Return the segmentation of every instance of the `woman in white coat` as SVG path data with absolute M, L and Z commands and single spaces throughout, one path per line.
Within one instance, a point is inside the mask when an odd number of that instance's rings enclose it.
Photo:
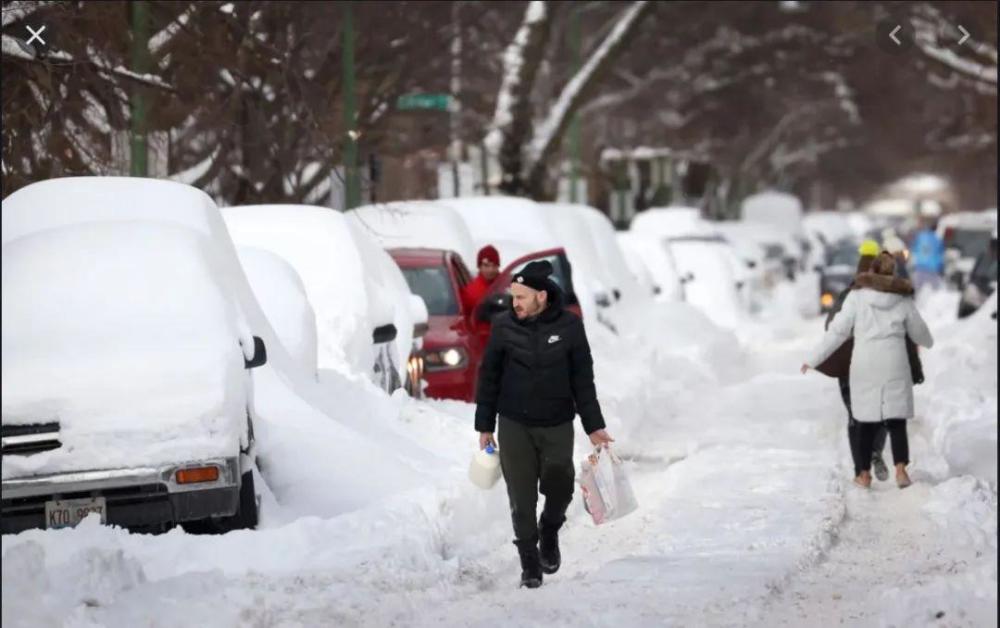
M 853 415 L 859 423 L 859 458 L 862 462 L 862 470 L 853 481 L 867 489 L 871 483 L 870 463 L 873 440 L 880 423 L 886 426 L 890 436 L 898 487 L 904 488 L 911 483 L 905 468 L 909 462 L 906 420 L 914 417 L 913 382 L 905 342 L 907 334 L 917 345 L 931 348 L 933 339 L 912 298 L 889 291 L 896 262 L 890 253 L 883 251 L 872 264 L 865 288 L 850 291 L 839 315 L 834 319 L 820 345 L 801 368 L 803 373 L 824 361 L 853 334 L 854 346 L 849 375 Z

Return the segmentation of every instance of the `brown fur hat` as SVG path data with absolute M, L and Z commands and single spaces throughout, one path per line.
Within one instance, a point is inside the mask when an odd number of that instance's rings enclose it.
M 871 265 L 875 258 L 874 256 L 868 255 L 860 255 L 858 263 L 856 273 L 857 274 L 865 273 L 870 271 Z
M 878 291 L 900 294 L 906 296 L 910 296 L 914 294 L 914 289 L 910 281 L 904 278 L 869 272 L 856 275 L 855 286 L 859 288 L 869 288 Z
M 879 275 L 893 276 L 895 272 L 896 262 L 894 256 L 887 251 L 883 251 L 875 258 L 870 267 L 870 272 Z

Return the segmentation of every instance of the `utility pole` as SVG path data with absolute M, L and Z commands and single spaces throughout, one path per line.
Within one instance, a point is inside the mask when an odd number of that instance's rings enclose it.
M 586 199 L 579 199 L 578 184 L 580 169 L 581 134 L 579 112 L 574 112 L 570 128 L 570 203 L 576 203 Z M 581 63 L 581 51 L 580 4 L 571 8 L 570 21 L 570 38 L 571 42 L 574 74 L 579 71 Z
M 459 99 L 461 88 L 461 68 L 462 32 L 459 15 L 460 2 L 455 1 L 451 4 L 453 33 L 451 44 L 451 72 L 449 110 L 450 114 L 450 130 L 451 140 L 450 147 L 452 167 L 453 189 L 453 197 L 460 197 L 460 187 L 459 164 L 462 158 L 462 144 L 460 134 L 461 130 L 460 126 L 461 104 Z
M 345 197 L 345 209 L 351 209 L 360 206 L 360 188 L 357 161 L 358 150 L 357 141 L 359 133 L 356 127 L 354 56 L 353 2 L 344 2 L 343 41 L 343 99 L 345 136 L 344 155 Z
M 135 84 L 132 88 L 130 98 L 130 129 L 131 133 L 130 144 L 130 176 L 147 177 L 148 167 L 147 126 L 147 106 L 144 89 L 141 85 Z M 131 3 L 132 39 L 131 63 L 133 71 L 139 74 L 148 74 L 150 57 L 148 49 L 149 29 L 149 6 L 147 0 L 137 0 Z

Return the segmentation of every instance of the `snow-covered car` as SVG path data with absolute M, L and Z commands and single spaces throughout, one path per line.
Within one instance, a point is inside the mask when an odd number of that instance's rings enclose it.
M 301 279 L 293 267 L 281 257 L 269 251 L 253 247 L 237 247 L 238 258 L 256 298 L 282 345 L 291 357 L 302 367 L 303 371 L 315 377 L 317 369 L 317 338 L 315 313 L 310 303 Z
M 772 287 L 783 278 L 793 278 L 798 263 L 792 252 L 797 245 L 794 239 L 784 232 L 764 225 L 742 221 L 724 221 L 716 224 L 716 228 L 723 234 L 726 239 L 738 247 L 757 247 L 762 253 L 760 270 L 766 287 Z
M 421 321 L 399 269 L 376 241 L 358 225 L 346 219 L 342 213 L 319 207 L 298 205 L 262 205 L 223 208 L 222 214 L 231 237 L 239 245 L 265 249 L 281 257 L 293 267 L 301 278 L 309 301 L 315 311 L 318 343 L 317 354 L 318 368 L 335 370 L 348 377 L 366 377 L 388 393 L 403 385 L 407 365 L 414 351 L 413 339 L 426 320 Z
M 386 249 L 426 248 L 453 251 L 460 256 L 467 267 L 475 267 L 477 248 L 475 242 L 464 220 L 448 205 L 433 201 L 400 201 L 362 206 L 345 212 L 345 217 L 351 221 L 356 221 Z
M 786 272 L 789 278 L 793 278 L 797 272 L 812 268 L 811 260 L 813 255 L 812 248 L 804 232 L 802 223 L 803 217 L 802 205 L 798 198 L 790 194 L 774 191 L 766 191 L 746 197 L 741 204 L 741 220 L 746 223 L 762 226 L 775 235 L 781 234 L 781 243 L 784 248 Z
M 844 213 L 833 211 L 807 211 L 802 220 L 803 228 L 812 245 L 815 270 L 819 271 L 824 266 L 831 253 L 832 249 L 844 240 L 853 240 L 858 239 Z
M 643 258 L 635 249 L 631 240 L 633 234 L 626 232 L 617 232 L 616 238 L 630 272 L 643 291 L 654 298 L 662 293 L 662 288 L 655 280 L 649 267 Z
M 221 530 L 256 526 L 259 498 L 254 486 L 255 449 L 253 388 L 250 370 L 267 361 L 263 340 L 252 335 L 232 292 L 220 281 L 222 262 L 212 240 L 204 234 L 182 226 L 143 220 L 86 222 L 41 229 L 3 242 L 2 255 L 2 531 L 7 534 L 30 528 L 71 527 L 91 513 L 103 522 L 139 530 L 162 530 L 175 524 Z M 3 212 L 44 214 L 49 208 L 32 203 L 31 185 L 6 199 Z M 72 184 L 45 183 L 45 191 L 72 189 Z M 78 210 L 88 202 L 83 196 L 70 196 Z M 41 194 L 34 201 L 59 197 Z M 141 193 L 141 183 L 128 189 Z
M 653 291 L 658 301 L 685 301 L 684 284 L 691 279 L 690 275 L 681 276 L 666 237 L 636 232 L 630 230 L 623 232 L 619 232 L 617 237 L 623 251 L 628 251 L 630 255 L 639 258 L 650 274 L 654 287 Z
M 957 287 L 964 287 L 977 260 L 982 253 L 988 251 L 990 240 L 997 227 L 997 209 L 975 212 L 956 212 L 943 216 L 938 223 L 938 234 L 946 246 L 944 276 Z
M 595 208 L 588 206 L 576 206 L 582 214 L 600 258 L 601 264 L 609 275 L 613 294 L 621 293 L 617 297 L 622 303 L 623 307 L 643 308 L 648 305 L 649 296 L 641 290 L 630 271 L 617 237 L 617 233 L 609 217 Z M 680 298 L 679 283 L 673 284 L 668 283 L 661 286 L 661 294 L 675 300 Z
M 681 273 L 692 277 L 685 285 L 686 301 L 699 309 L 719 326 L 732 329 L 738 326 L 742 319 L 745 304 L 740 293 L 740 287 L 732 265 L 730 245 L 718 236 L 682 236 L 669 239 L 669 245 Z

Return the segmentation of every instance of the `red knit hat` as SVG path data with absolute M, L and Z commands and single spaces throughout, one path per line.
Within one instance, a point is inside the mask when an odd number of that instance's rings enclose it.
M 500 262 L 499 254 L 496 248 L 491 245 L 487 245 L 480 249 L 477 255 L 477 267 L 481 265 L 485 261 L 489 261 L 495 265 L 499 266 Z

